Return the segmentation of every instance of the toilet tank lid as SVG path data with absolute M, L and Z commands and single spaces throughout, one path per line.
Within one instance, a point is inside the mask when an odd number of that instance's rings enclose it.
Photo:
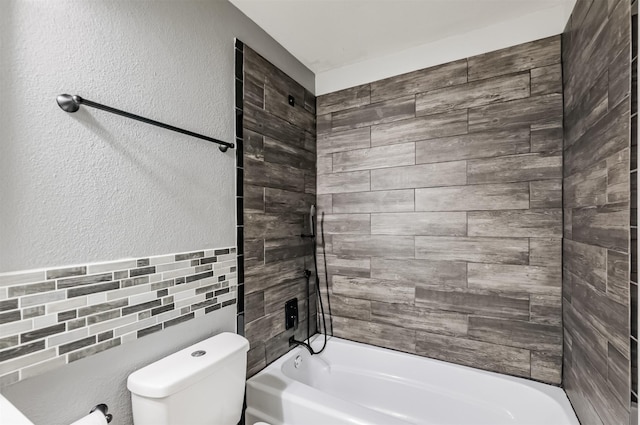
M 183 389 L 208 376 L 224 364 L 226 359 L 239 355 L 245 356 L 250 344 L 244 337 L 233 333 L 225 332 L 202 341 L 159 360 L 129 375 L 127 383 L 127 387 L 132 393 L 149 398 L 164 398 Z

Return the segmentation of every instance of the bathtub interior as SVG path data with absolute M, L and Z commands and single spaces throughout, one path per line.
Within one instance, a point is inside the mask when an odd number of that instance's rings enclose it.
M 324 410 L 323 414 L 327 413 L 328 405 L 342 409 L 337 415 L 346 418 L 357 410 L 371 412 L 371 422 L 361 421 L 357 423 L 391 423 L 390 421 L 407 424 L 475 424 L 479 425 L 518 424 L 578 424 L 563 391 L 559 388 L 535 382 L 416 356 L 332 337 L 326 350 L 320 355 L 312 356 L 305 350 L 294 349 L 248 381 L 248 405 L 258 396 L 259 388 L 279 397 L 283 405 L 271 419 L 284 424 L 291 417 L 285 417 L 292 402 L 300 403 L 301 398 L 308 397 L 313 401 L 304 400 L 308 416 L 313 416 Z M 267 387 L 266 382 L 277 383 L 277 389 Z M 356 423 L 345 421 L 339 423 Z

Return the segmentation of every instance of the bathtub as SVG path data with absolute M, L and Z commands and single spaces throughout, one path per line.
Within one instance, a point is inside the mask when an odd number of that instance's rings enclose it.
M 561 388 L 523 379 L 426 358 L 331 337 L 325 351 L 319 355 L 310 356 L 306 349 L 299 347 L 292 350 L 247 381 L 247 399 L 246 424 L 251 425 L 261 421 L 274 425 L 286 424 L 311 425 L 366 424 L 390 425 L 411 424 L 444 425 L 500 425 L 505 424 L 550 425 L 580 425 L 566 396 Z M 316 350 L 322 345 L 322 339 L 317 337 L 312 344 Z

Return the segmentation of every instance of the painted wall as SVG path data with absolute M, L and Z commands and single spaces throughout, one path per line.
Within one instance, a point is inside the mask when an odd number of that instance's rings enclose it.
M 629 424 L 630 396 L 630 273 L 630 119 L 631 21 L 629 0 L 607 2 L 578 0 L 563 37 L 564 104 L 565 110 L 564 145 L 564 202 L 563 305 L 565 344 L 563 384 L 582 423 L 595 424 Z
M 238 205 L 243 208 L 241 235 L 244 241 L 244 258 L 239 257 L 239 263 L 243 261 L 245 289 L 245 334 L 251 345 L 248 360 L 248 372 L 250 376 L 257 372 L 289 350 L 288 338 L 295 334 L 299 341 L 307 336 L 307 306 L 305 269 L 313 270 L 313 240 L 299 236 L 309 232 L 309 207 L 315 203 L 316 175 L 315 96 L 245 44 L 243 54 L 243 125 L 242 134 L 244 141 L 243 170 L 238 184 L 243 186 Z M 299 328 L 286 330 L 283 318 L 285 302 L 293 298 L 298 298 Z M 312 277 L 309 290 L 311 295 L 310 309 L 312 313 L 309 334 L 315 334 L 315 291 Z M 295 105 L 290 105 L 289 96 L 293 97 Z
M 54 99 L 61 93 L 78 94 L 92 100 L 228 141 L 233 141 L 233 38 L 239 36 L 312 91 L 315 79 L 311 73 L 227 1 L 60 1 L 13 1 L 0 3 L 2 53 L 0 90 L 7 101 L 1 106 L 0 184 L 0 272 L 190 251 L 205 247 L 234 245 L 234 151 L 221 154 L 213 144 L 87 108 L 70 115 L 59 109 Z
M 330 282 L 333 331 L 336 336 L 490 370 L 557 384 L 561 381 L 562 332 L 561 321 L 562 153 L 562 93 L 560 36 L 556 36 L 363 85 L 318 97 L 318 196 Z
M 0 272 L 23 271 L 36 268 L 50 268 L 198 250 L 204 247 L 235 246 L 235 152 L 220 153 L 215 145 L 88 108 L 71 115 L 59 110 L 54 97 L 66 92 L 232 142 L 234 134 L 234 37 L 240 37 L 312 91 L 314 75 L 227 1 L 56 1 L 0 1 L 0 90 L 7 101 L 1 106 L 0 121 Z M 1 390 L 37 424 L 65 424 L 80 417 L 99 401 L 110 404 L 118 424 L 130 424 L 130 406 L 125 377 L 133 370 L 221 330 L 235 330 L 235 307 L 229 306 L 221 316 L 216 312 L 150 335 L 142 340 L 106 351 Z M 73 403 L 59 397 L 74 393 Z

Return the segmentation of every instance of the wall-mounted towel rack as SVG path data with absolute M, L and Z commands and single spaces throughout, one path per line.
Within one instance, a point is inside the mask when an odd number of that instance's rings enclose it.
M 173 126 L 134 114 L 114 108 L 95 102 L 88 100 L 76 95 L 60 94 L 56 100 L 61 109 L 67 112 L 72 113 L 78 111 L 81 105 L 83 105 L 99 109 L 115 114 L 156 126 L 173 131 L 219 144 L 219 148 L 222 152 L 226 152 L 230 148 L 234 148 L 235 144 L 226 142 Z

